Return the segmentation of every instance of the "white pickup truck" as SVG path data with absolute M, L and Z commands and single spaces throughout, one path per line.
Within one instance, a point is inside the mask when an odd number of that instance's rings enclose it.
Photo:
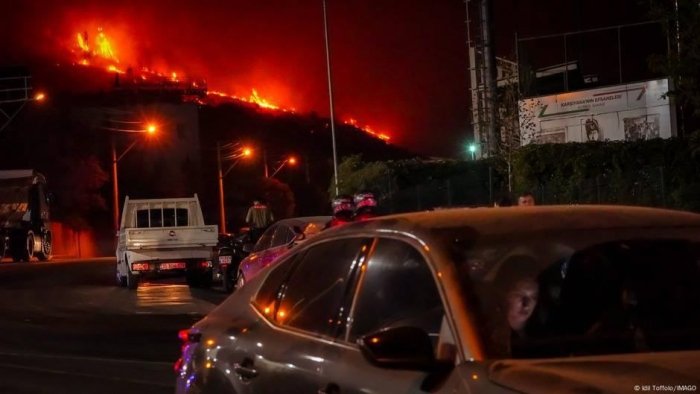
M 212 280 L 212 259 L 213 249 L 218 240 L 218 229 L 216 225 L 205 225 L 199 201 L 196 194 L 191 198 L 147 199 L 131 200 L 126 196 L 118 236 L 116 277 L 118 286 L 136 289 L 142 279 L 149 278 L 184 275 L 190 287 L 210 287 Z

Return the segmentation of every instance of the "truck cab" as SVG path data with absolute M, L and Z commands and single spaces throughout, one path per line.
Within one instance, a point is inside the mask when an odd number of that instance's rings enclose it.
M 46 179 L 41 173 L 31 169 L 24 169 L 20 170 L 0 170 L 0 258 L 9 255 L 15 262 L 24 261 L 29 262 L 35 257 L 42 261 L 50 260 L 52 256 L 52 236 L 49 205 L 50 195 L 47 190 Z

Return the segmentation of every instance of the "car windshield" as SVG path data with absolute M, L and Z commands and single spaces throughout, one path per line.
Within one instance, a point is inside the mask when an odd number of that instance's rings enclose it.
M 700 233 L 697 228 L 687 229 L 676 228 L 654 229 L 645 228 L 565 231 L 519 235 L 475 237 L 470 229 L 452 230 L 448 238 L 468 302 L 473 308 L 489 358 L 532 358 L 698 349 L 700 345 L 700 251 Z

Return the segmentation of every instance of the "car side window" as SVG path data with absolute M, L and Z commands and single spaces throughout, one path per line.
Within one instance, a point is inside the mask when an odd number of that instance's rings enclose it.
M 272 238 L 271 247 L 281 246 L 289 243 L 293 239 L 294 235 L 291 229 L 290 230 L 287 226 L 279 225 L 275 231 Z
M 404 326 L 418 327 L 426 331 L 436 345 L 444 314 L 444 307 L 433 274 L 423 256 L 412 246 L 402 241 L 391 239 L 379 239 L 374 253 L 370 256 L 367 267 L 360 281 L 357 292 L 350 330 L 347 339 L 352 342 L 360 337 L 383 329 Z
M 273 235 L 276 230 L 279 226 L 272 226 L 266 230 L 258 240 L 253 248 L 253 252 L 258 252 L 270 248 L 271 243 Z
M 282 286 L 295 264 L 305 253 L 298 253 L 294 255 L 286 258 L 273 268 L 265 279 L 263 284 L 255 296 L 254 303 L 260 311 L 271 319 L 273 319 L 276 313 L 277 305 L 276 303 Z
M 292 327 L 319 335 L 331 335 L 333 331 L 340 323 L 337 319 L 338 310 L 346 293 L 346 289 L 352 269 L 361 251 L 364 239 L 359 237 L 350 239 L 336 240 L 318 244 L 309 249 L 294 270 L 285 286 L 284 293 L 276 317 L 280 324 Z

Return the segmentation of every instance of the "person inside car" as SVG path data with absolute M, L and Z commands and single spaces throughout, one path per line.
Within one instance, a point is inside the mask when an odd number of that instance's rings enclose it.
M 530 337 L 530 324 L 539 300 L 539 286 L 536 263 L 532 257 L 526 256 L 512 256 L 500 265 L 493 283 L 493 289 L 496 293 L 495 298 L 497 304 L 493 311 L 494 326 L 491 335 L 495 345 L 499 348 L 501 353 L 510 356 L 514 354 L 513 343 L 521 343 Z
M 527 207 L 536 205 L 535 199 L 533 194 L 529 192 L 525 192 L 518 197 L 518 201 L 517 205 L 519 206 L 523 206 Z

